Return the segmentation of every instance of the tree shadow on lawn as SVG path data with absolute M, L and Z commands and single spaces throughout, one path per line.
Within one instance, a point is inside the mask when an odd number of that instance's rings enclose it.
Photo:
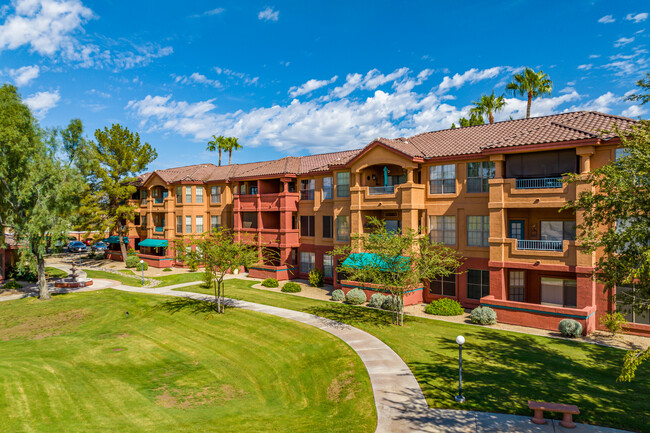
M 616 383 L 622 361 L 622 352 L 595 345 L 566 341 L 536 339 L 529 336 L 504 333 L 481 332 L 468 338 L 463 348 L 463 393 L 468 399 L 461 409 L 531 415 L 527 405 L 528 400 L 544 401 L 579 405 L 581 412 L 577 421 L 621 428 L 640 430 L 650 422 L 647 407 L 643 400 L 629 397 L 642 395 L 648 386 L 648 373 L 637 382 L 625 383 Z M 458 345 L 448 338 L 439 338 L 434 349 L 424 349 L 430 362 L 419 360 L 408 363 L 421 384 L 425 395 L 433 407 L 460 408 L 452 399 L 458 390 Z
M 217 304 L 212 298 L 197 299 L 191 298 L 178 297 L 163 302 L 152 307 L 153 310 L 161 310 L 171 314 L 182 312 L 186 312 L 197 315 L 205 314 L 207 319 L 212 318 L 212 315 L 218 314 L 216 310 Z M 226 309 L 231 309 L 227 304 Z
M 391 316 L 390 312 L 367 308 L 363 307 L 359 307 L 342 304 L 331 304 L 333 305 L 313 306 L 302 309 L 304 312 L 328 319 L 333 320 L 354 326 L 359 325 L 372 325 L 377 327 L 396 326 L 391 324 Z M 405 316 L 405 324 L 407 321 L 407 316 Z

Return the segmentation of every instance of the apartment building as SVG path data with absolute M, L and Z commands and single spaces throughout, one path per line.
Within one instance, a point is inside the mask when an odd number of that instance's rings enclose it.
M 207 164 L 159 170 L 139 176 L 138 187 L 139 213 L 129 231 L 129 241 L 152 266 L 177 266 L 171 244 L 178 236 L 195 236 L 218 225 L 233 229 L 238 239 L 277 251 L 274 259 L 249 270 L 251 277 L 306 278 L 311 269 L 318 268 L 324 271 L 326 281 L 347 290 L 359 284 L 339 279 L 336 272 L 337 259 L 329 253 L 335 246 L 349 243 L 350 233 L 365 233 L 368 215 L 383 219 L 392 230 L 425 228 L 432 240 L 454 247 L 466 258 L 459 274 L 413 290 L 407 302 L 427 302 L 440 297 L 455 298 L 468 309 L 483 304 L 495 309 L 501 322 L 556 330 L 561 318 L 579 320 L 588 333 L 597 327 L 599 317 L 615 308 L 609 295 L 591 277 L 597 256 L 584 253 L 576 239 L 576 225 L 582 221 L 582 214 L 560 209 L 590 185 L 562 183 L 564 173 L 586 173 L 617 158 L 620 140 L 607 130 L 615 124 L 624 129 L 633 124 L 635 120 L 596 112 L 575 112 L 549 116 L 419 134 L 412 137 L 392 139 L 378 138 L 361 149 L 302 157 L 288 157 L 273 161 L 219 167 Z M 631 317 L 629 329 L 635 332 L 650 332 L 649 317 Z

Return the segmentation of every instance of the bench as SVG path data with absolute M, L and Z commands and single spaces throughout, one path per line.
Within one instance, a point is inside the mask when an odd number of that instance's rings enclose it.
M 528 401 L 528 405 L 530 409 L 534 410 L 534 417 L 530 420 L 537 424 L 546 424 L 543 414 L 544 411 L 556 412 L 563 413 L 563 418 L 559 424 L 566 428 L 575 428 L 575 424 L 573 421 L 572 416 L 580 413 L 579 408 L 574 405 L 570 405 L 555 403 Z

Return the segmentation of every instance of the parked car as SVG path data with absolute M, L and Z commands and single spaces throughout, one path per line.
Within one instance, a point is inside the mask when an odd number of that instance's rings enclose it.
M 87 247 L 83 242 L 79 241 L 73 241 L 68 244 L 67 248 L 68 252 L 76 253 L 85 252 L 86 252 L 88 248 Z
M 106 251 L 108 246 L 107 245 L 106 243 L 100 241 L 93 244 L 91 248 L 93 252 L 98 253 L 102 253 Z

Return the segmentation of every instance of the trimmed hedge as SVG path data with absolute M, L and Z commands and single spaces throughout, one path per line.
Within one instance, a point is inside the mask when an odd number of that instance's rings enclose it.
M 173 270 L 170 268 L 165 268 L 164 267 L 163 272 L 170 272 Z
M 345 302 L 352 305 L 359 305 L 365 303 L 367 300 L 366 294 L 362 289 L 354 288 L 347 293 L 345 297 Z
M 487 306 L 480 306 L 472 310 L 470 314 L 470 319 L 472 323 L 480 324 L 485 325 L 492 325 L 497 323 L 497 316 L 495 311 L 491 308 Z
M 148 270 L 149 264 L 145 262 L 141 263 L 138 262 L 137 267 L 136 265 L 136 270 L 141 272 L 143 267 L 145 271 Z
M 264 287 L 271 288 L 275 288 L 279 287 L 279 283 L 277 279 L 271 278 L 267 278 L 263 280 L 261 284 Z
M 379 293 L 374 293 L 370 298 L 368 305 L 370 307 L 377 308 L 381 308 L 385 300 L 385 296 L 384 295 Z
M 431 302 L 425 309 L 425 313 L 434 315 L 445 316 L 451 316 L 462 315 L 464 312 L 464 310 L 459 302 L 453 299 L 447 298 L 441 298 Z
M 140 261 L 139 257 L 138 257 L 134 255 L 128 255 L 126 261 L 126 267 L 129 268 L 133 268 L 139 265 Z
M 288 282 L 282 286 L 281 290 L 282 292 L 293 293 L 301 292 L 301 286 L 298 284 L 294 282 Z
M 333 291 L 331 295 L 331 299 L 334 301 L 342 301 L 345 299 L 345 295 L 342 289 L 337 289 Z
M 12 279 L 10 280 L 8 280 L 5 284 L 1 286 L 2 289 L 7 290 L 16 290 L 22 288 L 22 285 L 16 281 Z
M 560 321 L 560 322 L 558 327 L 563 336 L 573 338 L 578 337 L 582 335 L 582 325 L 578 322 L 572 319 L 564 319 Z
M 316 268 L 309 273 L 309 281 L 311 286 L 319 288 L 323 286 L 324 282 L 324 275 L 323 273 L 320 269 Z

